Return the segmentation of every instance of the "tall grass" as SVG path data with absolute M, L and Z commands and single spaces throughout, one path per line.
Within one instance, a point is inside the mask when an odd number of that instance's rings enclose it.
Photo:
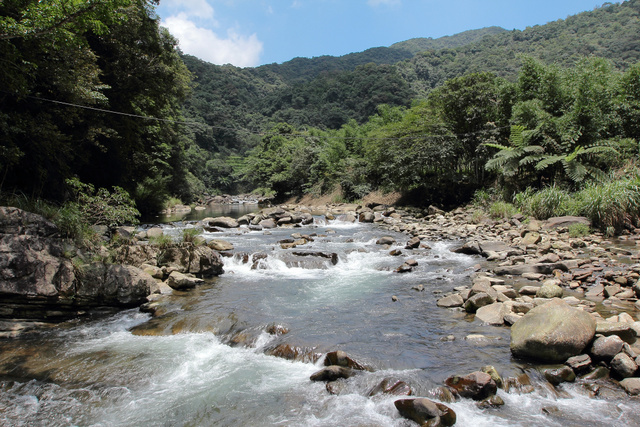
M 514 203 L 524 214 L 532 216 L 538 219 L 547 219 L 551 217 L 576 214 L 576 202 L 570 193 L 557 187 L 548 187 L 536 192 L 529 189 L 514 196 Z
M 585 216 L 591 220 L 593 225 L 603 230 L 613 228 L 615 232 L 619 232 L 629 225 L 637 224 L 640 213 L 640 178 L 636 177 L 618 179 L 599 184 L 589 184 L 575 196 L 579 214 Z

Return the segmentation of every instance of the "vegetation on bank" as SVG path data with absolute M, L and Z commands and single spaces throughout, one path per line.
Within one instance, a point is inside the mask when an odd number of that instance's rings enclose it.
M 172 36 L 160 26 L 151 2 L 143 0 L 109 0 L 98 2 L 17 0 L 0 4 L 0 53 L 3 59 L 0 77 L 0 192 L 29 195 L 12 199 L 15 205 L 25 200 L 57 219 L 69 235 L 87 235 L 78 231 L 92 224 L 112 225 L 134 221 L 138 212 L 156 212 L 172 200 L 191 204 L 206 193 L 253 191 L 278 197 L 327 194 L 339 187 L 342 200 L 357 200 L 374 190 L 402 192 L 411 203 L 449 207 L 490 196 L 494 216 L 506 215 L 514 210 L 541 218 L 563 214 L 587 215 L 596 227 L 617 232 L 636 223 L 640 203 L 637 159 L 640 130 L 640 43 L 637 38 L 640 15 L 640 0 L 630 0 L 541 26 L 510 32 L 492 28 L 440 40 L 415 40 L 340 58 L 324 57 L 248 69 L 208 64 L 180 53 Z

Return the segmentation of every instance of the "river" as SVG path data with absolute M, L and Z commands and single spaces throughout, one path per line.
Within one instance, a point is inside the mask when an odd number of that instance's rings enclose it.
M 367 396 L 369 391 L 386 377 L 407 382 L 418 396 L 427 396 L 450 375 L 468 373 L 493 364 L 504 377 L 517 375 L 530 368 L 512 359 L 509 350 L 509 329 L 483 325 L 465 313 L 435 307 L 438 295 L 469 283 L 469 277 L 479 259 L 449 251 L 457 242 L 428 242 L 430 249 L 405 250 L 406 236 L 382 230 L 373 225 L 335 221 L 327 224 L 317 218 L 315 224 L 298 229 L 276 229 L 266 233 L 246 229 L 204 234 L 205 238 L 221 238 L 234 244 L 236 256 L 225 259 L 225 273 L 190 292 L 176 292 L 165 299 L 155 318 L 135 309 L 68 322 L 38 334 L 0 342 L 0 424 L 15 426 L 245 426 L 407 426 L 416 425 L 400 417 L 393 403 L 399 397 L 383 395 Z M 498 392 L 505 402 L 502 408 L 481 410 L 470 399 L 448 404 L 457 413 L 459 426 L 564 426 L 637 425 L 640 413 L 636 402 L 615 394 L 609 399 L 591 399 L 580 383 L 563 386 L 559 393 L 549 390 L 531 370 L 537 391 L 527 394 Z M 309 376 L 321 368 L 321 362 L 287 360 L 267 354 L 282 343 L 314 353 L 342 350 L 373 369 L 345 381 L 337 395 L 328 394 L 323 383 L 310 382 Z M 316 257 L 292 258 L 289 250 L 280 249 L 278 242 L 295 232 L 314 235 L 314 241 L 295 250 L 337 252 L 338 262 Z M 419 263 L 412 273 L 399 274 L 392 271 L 410 257 Z M 381 235 L 393 235 L 399 244 L 387 249 L 375 243 Z M 266 254 L 266 258 L 245 264 L 242 254 Z M 178 235 L 187 224 L 167 225 L 165 233 Z M 404 252 L 399 257 L 388 254 L 394 247 Z M 269 328 L 288 333 L 268 334 Z M 465 339 L 474 333 L 485 338 Z

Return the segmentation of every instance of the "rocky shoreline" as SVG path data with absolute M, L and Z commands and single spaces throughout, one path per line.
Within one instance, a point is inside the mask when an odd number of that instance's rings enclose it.
M 553 391 L 563 382 L 580 380 L 591 397 L 634 396 L 640 395 L 640 347 L 635 342 L 640 329 L 637 319 L 640 270 L 636 243 L 640 240 L 639 230 L 633 230 L 613 241 L 598 233 L 572 237 L 569 232 L 572 224 L 586 222 L 583 218 L 558 218 L 547 221 L 526 220 L 520 216 L 498 220 L 488 219 L 472 208 L 460 208 L 448 213 L 437 209 L 396 208 L 382 205 L 337 204 L 317 206 L 285 205 L 273 207 L 238 218 L 208 218 L 196 224 L 209 231 L 241 227 L 267 232 L 276 227 L 293 229 L 314 221 L 314 217 L 374 223 L 384 229 L 407 234 L 406 253 L 429 250 L 427 241 L 454 240 L 461 243 L 454 251 L 479 257 L 471 283 L 442 296 L 436 304 L 443 309 L 463 311 L 474 315 L 477 321 L 500 327 L 512 327 L 511 350 L 514 356 L 537 366 Z M 154 313 L 161 303 L 162 295 L 177 290 L 187 290 L 201 283 L 203 277 L 222 274 L 221 256 L 232 256 L 233 246 L 222 240 L 197 241 L 161 248 L 150 245 L 148 239 L 161 234 L 162 229 L 150 228 L 111 251 L 111 263 L 100 261 L 87 262 L 88 256 L 57 237 L 55 227 L 45 220 L 13 208 L 0 208 L 0 251 L 3 255 L 0 314 L 4 319 L 27 318 L 26 309 L 33 309 L 32 325 L 37 327 L 42 319 L 59 320 L 98 306 L 125 307 L 142 305 L 141 309 Z M 456 415 L 443 404 L 427 399 L 432 398 L 444 403 L 463 398 L 475 399 L 480 408 L 501 406 L 496 389 L 519 393 L 533 392 L 532 380 L 526 375 L 502 379 L 494 368 L 487 366 L 466 375 L 454 375 L 425 397 L 398 400 L 395 405 L 403 416 L 425 425 L 453 425 Z M 342 380 L 368 369 L 344 354 L 334 356 L 315 354 L 313 350 L 286 345 L 264 351 L 274 356 L 295 360 L 314 361 L 324 359 L 327 367 L 311 377 L 315 381 L 326 381 L 328 393 L 340 394 Z M 406 383 L 389 378 L 372 390 L 364 391 L 370 396 L 380 393 L 410 397 L 414 393 Z M 280 242 L 282 247 L 293 249 L 310 241 L 315 236 L 292 232 L 291 239 Z M 333 254 L 297 250 L 292 257 L 331 259 Z M 396 273 L 411 273 L 413 264 L 409 261 L 398 267 Z M 21 330 L 14 325 L 5 328 L 5 336 L 16 336 Z M 382 233 L 378 245 L 395 244 Z M 260 259 L 255 255 L 245 259 L 258 267 Z M 275 327 L 273 334 L 286 334 L 286 328 Z M 88 282 L 100 285 L 89 292 Z M 122 229 L 123 235 L 134 230 Z
M 432 207 L 428 209 L 401 209 L 380 205 L 359 206 L 342 204 L 317 206 L 285 205 L 267 209 L 226 224 L 229 228 L 245 225 L 255 230 L 283 227 L 294 228 L 309 221 L 311 216 L 323 216 L 328 220 L 357 221 L 375 223 L 386 229 L 407 234 L 406 251 L 429 248 L 422 241 L 455 240 L 462 242 L 455 252 L 482 257 L 469 285 L 458 288 L 438 300 L 437 306 L 474 314 L 476 320 L 486 324 L 512 327 L 511 351 L 515 357 L 540 368 L 540 372 L 550 388 L 561 394 L 561 389 L 556 390 L 562 383 L 580 381 L 591 397 L 629 396 L 635 400 L 640 392 L 640 347 L 636 342 L 640 324 L 637 320 L 640 268 L 636 242 L 640 241 L 639 230 L 633 230 L 613 241 L 598 233 L 570 236 L 571 224 L 589 224 L 585 218 L 573 217 L 552 218 L 546 221 L 526 220 L 520 216 L 498 220 L 490 220 L 471 208 L 460 208 L 448 213 Z M 493 367 L 487 366 L 466 375 L 455 375 L 447 379 L 444 386 L 433 391 L 430 396 L 444 402 L 465 398 L 476 400 L 480 408 L 495 407 L 504 404 L 496 394 L 498 388 L 517 393 L 533 392 L 534 388 L 527 374 L 503 380 Z M 456 416 L 450 408 L 426 398 L 397 400 L 396 407 L 403 416 L 424 425 L 453 425 Z M 340 394 L 340 381 L 354 375 L 354 369 L 344 364 L 335 366 L 329 364 L 310 379 L 327 381 L 327 392 Z M 380 392 L 401 396 L 410 396 L 414 393 L 408 385 L 391 379 L 378 386 Z M 281 357 L 316 360 L 302 349 L 286 348 L 269 353 Z M 290 248 L 307 243 L 294 232 Z M 396 268 L 397 273 L 411 272 L 411 260 Z M 377 243 L 384 246 L 395 243 L 392 238 L 381 236 Z M 218 226 L 229 219 L 216 219 Z M 600 312 L 610 314 L 605 319 Z

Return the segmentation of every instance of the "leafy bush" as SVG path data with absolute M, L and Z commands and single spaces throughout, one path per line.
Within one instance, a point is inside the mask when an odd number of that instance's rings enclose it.
M 66 180 L 67 185 L 70 187 L 74 194 L 76 207 L 87 222 L 91 225 L 104 225 L 113 227 L 127 223 L 132 224 L 137 224 L 140 213 L 136 208 L 133 200 L 125 190 L 120 187 L 113 187 L 113 193 L 104 188 L 95 189 L 93 185 L 83 183 L 76 178 Z

